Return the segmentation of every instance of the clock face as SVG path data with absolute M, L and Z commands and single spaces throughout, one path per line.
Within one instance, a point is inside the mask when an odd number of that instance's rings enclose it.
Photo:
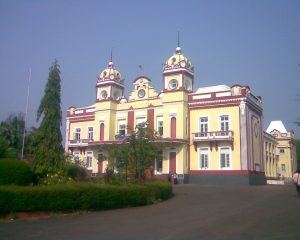
M 106 90 L 103 90 L 100 94 L 101 99 L 106 99 L 108 95 Z
M 108 77 L 112 80 L 115 78 L 114 75 L 115 74 L 112 74 Z
M 145 95 L 145 90 L 142 89 L 138 91 L 138 96 L 139 98 L 143 98 Z
M 186 65 L 186 62 L 184 60 L 180 62 L 180 66 L 183 67 L 187 66 Z
M 176 79 L 172 79 L 169 83 L 169 88 L 172 89 L 176 89 L 178 86 L 178 81 Z

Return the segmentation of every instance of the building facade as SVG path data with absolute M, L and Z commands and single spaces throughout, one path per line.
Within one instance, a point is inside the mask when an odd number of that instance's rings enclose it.
M 177 47 L 175 53 L 167 59 L 163 67 L 162 74 L 163 78 L 162 89 L 158 92 L 151 84 L 151 79 L 145 76 L 137 77 L 133 82 L 133 89 L 128 97 L 124 96 L 124 80 L 112 62 L 109 62 L 108 67 L 100 72 L 96 84 L 96 99 L 93 105 L 79 108 L 70 107 L 67 113 L 65 150 L 73 156 L 75 160 L 82 160 L 93 175 L 103 174 L 109 163 L 106 151 L 111 145 L 125 144 L 124 139 L 132 132 L 136 125 L 141 124 L 147 121 L 150 127 L 157 131 L 157 143 L 166 143 L 163 150 L 162 159 L 153 160 L 154 176 L 159 177 L 164 177 L 168 174 L 179 174 L 181 181 L 187 183 L 220 184 L 265 184 L 265 176 L 263 118 L 262 102 L 260 97 L 254 95 L 248 86 L 235 85 L 230 87 L 223 85 L 194 89 L 194 67 L 191 61 L 183 55 L 181 48 Z
M 278 120 L 279 121 L 272 121 L 264 134 L 265 138 L 265 157 L 266 173 L 266 177 L 271 178 L 277 178 L 284 179 L 288 181 L 292 179 L 293 174 L 297 171 L 297 167 L 296 149 L 294 131 L 287 131 L 282 121 Z

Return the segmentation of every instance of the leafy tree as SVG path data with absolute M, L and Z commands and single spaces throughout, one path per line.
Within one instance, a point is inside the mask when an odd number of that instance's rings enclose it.
M 9 115 L 9 117 L 3 122 L 1 122 L 0 127 L 1 127 L 0 131 L 1 136 L 8 142 L 9 147 L 13 147 L 17 149 L 20 149 L 22 145 L 22 137 L 25 125 L 24 113 L 18 113 L 20 114 L 16 115 L 13 113 Z
M 44 175 L 49 172 L 54 172 L 60 169 L 64 162 L 64 154 L 62 144 L 62 137 L 60 129 L 62 121 L 61 104 L 61 87 L 60 68 L 56 59 L 49 70 L 48 81 L 45 88 L 44 95 L 40 103 L 37 113 L 37 122 L 42 118 L 40 126 L 37 130 L 33 142 L 33 168 L 36 173 Z
M 6 157 L 7 149 L 8 149 L 8 145 L 5 139 L 3 139 L 0 135 L 0 158 L 2 158 Z
M 19 113 L 17 116 L 15 113 L 11 113 L 6 120 L 0 123 L 0 158 L 16 158 L 21 155 L 23 137 L 25 124 L 25 118 L 23 113 Z M 28 158 L 28 156 L 31 152 L 31 147 L 32 139 L 34 135 L 35 131 L 34 126 L 27 131 L 25 133 L 24 155 Z
M 136 126 L 135 132 L 132 133 L 129 138 L 127 144 L 124 144 L 115 148 L 114 156 L 116 159 L 115 165 L 118 171 L 125 174 L 126 182 L 128 177 L 132 177 L 136 180 L 145 179 L 146 177 L 146 171 L 152 169 L 154 159 L 156 159 L 161 149 L 159 144 L 155 143 L 156 135 L 154 130 L 149 127 L 147 123 L 143 125 Z

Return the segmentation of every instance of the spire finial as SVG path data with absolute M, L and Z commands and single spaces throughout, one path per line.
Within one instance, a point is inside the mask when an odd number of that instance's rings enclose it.
M 177 45 L 176 52 L 177 54 L 181 54 L 180 41 L 180 32 L 178 31 L 177 41 Z
M 113 60 L 113 48 L 111 48 L 111 51 L 110 62 L 114 61 Z
M 111 52 L 110 57 L 109 67 L 113 67 L 113 48 L 111 48 Z

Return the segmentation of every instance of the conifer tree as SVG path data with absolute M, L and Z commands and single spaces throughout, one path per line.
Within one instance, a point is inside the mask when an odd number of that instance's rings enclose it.
M 33 147 L 33 167 L 36 173 L 45 174 L 49 172 L 52 173 L 60 169 L 64 161 L 64 154 L 62 144 L 62 137 L 60 128 L 62 123 L 61 100 L 61 87 L 60 68 L 57 61 L 56 59 L 49 70 L 48 81 L 45 88 L 44 95 L 40 103 L 37 113 L 37 122 L 42 118 L 41 124 L 37 130 L 34 140 Z

